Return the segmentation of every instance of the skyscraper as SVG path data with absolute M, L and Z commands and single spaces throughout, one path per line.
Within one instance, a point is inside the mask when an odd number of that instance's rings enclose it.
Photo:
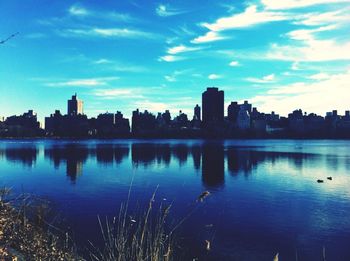
M 197 104 L 194 108 L 194 119 L 200 121 L 201 119 L 201 109 L 199 105 Z
M 224 119 L 224 91 L 219 91 L 218 88 L 214 87 L 208 87 L 206 91 L 202 93 L 202 109 L 203 123 L 205 127 L 213 126 L 218 123 L 222 123 Z
M 68 100 L 68 115 L 76 115 L 83 114 L 83 101 L 77 99 L 77 94 L 73 95 L 71 100 Z

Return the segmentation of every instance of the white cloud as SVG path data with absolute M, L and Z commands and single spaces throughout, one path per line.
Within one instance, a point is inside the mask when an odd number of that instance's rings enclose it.
M 96 64 L 106 64 L 113 63 L 113 62 L 107 59 L 106 59 L 103 58 L 99 59 L 93 62 Z
M 113 71 L 124 72 L 144 72 L 148 70 L 146 67 L 138 66 L 126 63 L 121 61 L 118 61 L 103 58 L 96 60 L 92 61 L 93 64 L 96 64 L 104 67 L 101 68 Z
M 297 62 L 293 62 L 291 66 L 291 70 L 295 71 L 300 70 L 299 63 Z
M 159 57 L 158 61 L 172 62 L 179 61 L 185 59 L 184 57 L 171 55 L 167 55 Z
M 217 19 L 215 23 L 203 23 L 202 25 L 212 31 L 216 32 L 230 29 L 250 27 L 259 24 L 290 19 L 290 18 L 287 14 L 278 12 L 262 11 L 258 11 L 256 5 L 252 5 L 247 7 L 243 13 L 235 14 L 228 17 L 224 17 Z
M 101 77 L 103 78 L 99 78 L 79 79 L 75 79 L 63 81 L 55 82 L 50 82 L 45 84 L 46 86 L 53 87 L 92 87 L 96 86 L 107 85 L 109 81 L 117 80 L 120 78 L 118 77 Z
M 198 47 L 190 47 L 183 45 L 179 45 L 177 46 L 173 46 L 175 47 L 168 48 L 167 53 L 173 55 L 180 53 L 187 52 L 196 51 L 202 49 Z
M 225 39 L 225 37 L 221 36 L 216 32 L 215 32 L 210 31 L 205 34 L 206 35 L 200 36 L 192 40 L 191 39 L 191 43 L 195 43 L 196 44 L 210 42 L 221 40 Z
M 331 23 L 339 23 L 348 22 L 350 19 L 349 9 L 348 8 L 344 10 L 344 9 L 336 11 L 327 12 L 319 13 L 308 13 L 304 15 L 301 16 L 301 20 L 294 23 L 310 26 L 316 26 L 323 25 Z
M 336 29 L 338 27 L 335 25 L 327 25 L 329 26 L 325 26 L 313 29 L 300 29 L 292 31 L 286 34 L 289 38 L 293 40 L 304 41 L 312 41 L 315 39 L 314 34 L 320 32 L 328 31 Z
M 176 80 L 176 79 L 175 75 L 167 75 L 163 77 L 169 82 L 175 82 Z
M 66 37 L 76 36 L 79 37 L 93 37 L 116 38 L 124 38 L 135 39 L 140 38 L 144 39 L 146 38 L 150 39 L 154 39 L 158 37 L 159 36 L 152 33 L 134 29 L 122 28 L 104 28 L 92 27 L 94 28 L 84 29 L 67 29 L 62 31 L 58 31 L 59 35 Z
M 268 75 L 261 77 L 263 78 L 258 78 L 250 77 L 246 78 L 246 81 L 254 83 L 270 83 L 275 81 L 275 76 L 274 74 L 270 74 Z
M 189 70 L 177 70 L 172 73 L 173 74 L 167 75 L 164 77 L 168 82 L 173 82 L 177 81 L 177 77 L 181 75 L 185 74 L 193 70 L 191 70 L 191 69 Z
M 315 83 L 305 82 L 301 82 L 275 88 L 269 90 L 265 95 L 256 96 L 249 100 L 256 104 L 261 111 L 270 111 L 272 110 L 277 111 L 283 115 L 286 115 L 293 110 L 300 108 L 308 112 L 314 112 L 323 115 L 328 111 L 335 109 L 342 111 L 349 110 L 349 106 L 350 94 L 349 89 L 350 75 L 350 71 L 348 71 L 343 73 L 331 75 L 326 79 L 314 82 Z
M 77 16 L 85 16 L 90 14 L 88 10 L 80 6 L 76 5 L 72 5 L 69 9 L 68 11 L 70 15 Z
M 218 32 L 232 29 L 241 28 L 245 28 L 254 26 L 260 24 L 277 21 L 281 21 L 291 19 L 290 15 L 286 13 L 271 11 L 264 11 L 266 10 L 259 11 L 256 5 L 251 5 L 247 7 L 243 13 L 234 14 L 230 16 L 217 19 L 214 23 L 202 23 L 201 25 L 210 30 L 205 35 L 197 37 L 190 42 L 195 43 L 211 42 L 221 40 L 226 37 L 220 36 Z
M 219 79 L 223 77 L 222 76 L 217 74 L 210 74 L 209 76 L 208 74 L 208 79 L 213 80 Z
M 229 64 L 229 66 L 235 67 L 240 66 L 240 63 L 239 62 L 234 60 L 235 61 L 231 61 Z
M 315 74 L 308 77 L 309 79 L 318 80 L 325 80 L 331 78 L 329 77 L 331 76 L 326 73 L 317 73 L 319 74 Z
M 333 57 L 335 56 L 331 54 L 323 54 L 319 52 L 321 48 L 317 47 L 317 51 L 311 47 L 298 47 L 290 45 L 282 45 L 274 44 L 268 52 L 264 58 L 266 59 L 277 60 L 292 61 L 296 60 L 303 61 L 318 61 L 337 60 L 339 57 Z M 328 43 L 328 45 L 334 45 Z M 342 60 L 343 57 L 340 57 Z
M 83 18 L 84 17 L 92 17 L 104 20 L 115 21 L 131 22 L 137 20 L 129 15 L 130 14 L 124 13 L 120 13 L 108 11 L 99 11 L 88 9 L 80 5 L 74 4 L 68 10 L 68 14 L 72 16 Z M 60 20 L 55 20 L 58 21 Z
M 148 100 L 143 100 L 139 101 L 136 101 L 135 103 L 135 107 L 140 109 L 141 111 L 146 110 L 155 112 L 159 112 L 164 111 L 169 108 L 169 104 L 168 104 L 161 102 L 155 102 Z
M 167 17 L 181 14 L 185 13 L 185 11 L 174 8 L 169 6 L 170 5 L 163 4 L 159 4 L 156 8 L 156 14 L 159 16 L 163 17 Z
M 275 0 L 261 0 L 262 4 L 268 9 L 286 9 L 299 8 L 322 4 L 332 4 L 336 3 L 349 2 L 349 0 L 279 0 L 281 1 Z
M 98 89 L 93 91 L 93 94 L 98 97 L 104 99 L 114 99 L 118 98 L 127 99 L 137 99 L 137 98 L 141 99 L 145 97 L 143 96 L 140 88 L 128 87 L 124 87 L 126 88 L 122 88 L 102 89 Z
M 338 41 L 335 39 L 319 39 L 314 35 L 317 33 L 333 30 L 337 27 L 334 24 L 313 29 L 302 29 L 291 31 L 287 35 L 290 39 L 296 42 L 292 45 L 285 45 L 273 44 L 270 49 L 264 57 L 264 59 L 270 59 L 290 61 L 316 61 L 318 62 L 323 61 L 346 60 L 350 60 L 350 41 L 342 42 Z

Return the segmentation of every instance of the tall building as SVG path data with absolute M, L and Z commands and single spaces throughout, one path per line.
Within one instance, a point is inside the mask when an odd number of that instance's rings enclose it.
M 76 115 L 83 114 L 83 101 L 77 99 L 77 94 L 73 95 L 71 100 L 68 100 L 68 115 Z
M 208 87 L 206 91 L 202 93 L 202 109 L 203 123 L 205 127 L 213 126 L 217 123 L 219 123 L 223 122 L 224 118 L 224 91 L 219 91 L 218 88 L 214 87 Z
M 240 109 L 240 104 L 239 106 L 237 102 L 231 102 L 229 106 L 228 107 L 227 112 L 228 118 L 230 122 L 234 122 L 235 123 L 237 119 L 238 113 Z
M 194 120 L 199 120 L 200 122 L 201 118 L 201 109 L 199 105 L 197 104 L 194 108 Z
M 241 106 L 237 116 L 237 127 L 241 130 L 246 130 L 250 128 L 251 127 L 250 116 L 249 112 L 242 106 Z

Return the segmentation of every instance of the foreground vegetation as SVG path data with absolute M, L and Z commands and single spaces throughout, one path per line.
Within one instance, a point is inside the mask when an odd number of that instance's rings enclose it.
M 81 260 L 77 254 L 69 238 L 67 233 L 63 233 L 57 230 L 44 220 L 45 204 L 42 202 L 34 202 L 33 198 L 25 195 L 15 198 L 9 199 L 9 189 L 1 189 L 0 194 L 0 260 Z
M 79 251 L 68 233 L 57 228 L 51 223 L 47 221 L 48 211 L 48 204 L 43 200 L 27 195 L 11 198 L 10 189 L 0 189 L 0 261 L 49 260 L 55 260 L 102 261 L 160 261 L 183 260 L 178 252 L 180 248 L 175 240 L 174 233 L 197 208 L 198 203 L 190 213 L 170 228 L 166 222 L 172 205 L 155 205 L 155 192 L 152 196 L 146 209 L 141 209 L 136 213 L 130 215 L 129 206 L 129 200 L 121 206 L 118 216 L 111 220 L 98 218 L 102 239 L 102 245 L 96 246 L 89 240 L 89 245 Z M 202 250 L 208 253 L 211 251 L 211 241 L 205 240 Z M 211 194 L 207 190 L 197 198 L 197 203 L 202 202 Z M 270 259 L 274 261 L 279 261 L 279 253 Z M 326 261 L 325 247 L 322 253 L 322 260 Z M 296 251 L 295 260 L 298 261 L 298 255 Z M 203 260 L 197 258 L 191 260 Z
M 45 219 L 47 210 L 47 206 L 46 202 L 32 197 L 23 195 L 16 198 L 10 198 L 10 192 L 7 188 L 0 191 L 0 261 L 7 260 L 89 260 L 93 261 L 112 260 L 124 261 L 137 260 L 150 260 L 155 261 L 162 260 L 167 261 L 174 260 L 174 244 L 173 235 L 176 228 L 170 230 L 166 230 L 166 219 L 170 210 L 171 205 L 165 206 L 162 205 L 155 207 L 154 204 L 155 193 L 151 198 L 146 210 L 140 210 L 138 215 L 134 215 L 134 219 L 129 215 L 128 202 L 120 208 L 119 215 L 112 220 L 98 218 L 103 239 L 103 243 L 102 247 L 96 247 L 91 241 L 84 251 L 78 251 L 73 241 L 68 234 L 58 229 L 52 224 Z

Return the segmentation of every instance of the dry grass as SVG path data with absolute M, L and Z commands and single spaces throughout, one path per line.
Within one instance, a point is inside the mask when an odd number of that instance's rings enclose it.
M 171 206 L 172 205 L 165 206 L 161 204 L 155 207 L 155 192 L 148 203 L 148 208 L 143 211 L 138 215 L 133 218 L 129 215 L 128 206 L 128 200 L 126 204 L 121 206 L 119 215 L 111 221 L 107 219 L 103 222 L 98 218 L 104 243 L 104 247 L 100 249 L 93 247 L 90 254 L 91 260 L 98 261 L 137 261 L 148 260 L 157 261 L 162 260 L 166 261 L 173 260 L 174 243 L 173 238 L 173 231 L 166 232 L 166 222 Z
M 20 197 L 9 199 L 9 194 L 10 190 L 6 189 L 0 189 L 0 260 L 81 260 L 76 253 L 75 249 L 71 241 L 66 233 L 62 233 L 49 224 L 45 222 L 45 212 L 47 208 L 43 202 L 37 202 L 32 196 L 21 195 Z

